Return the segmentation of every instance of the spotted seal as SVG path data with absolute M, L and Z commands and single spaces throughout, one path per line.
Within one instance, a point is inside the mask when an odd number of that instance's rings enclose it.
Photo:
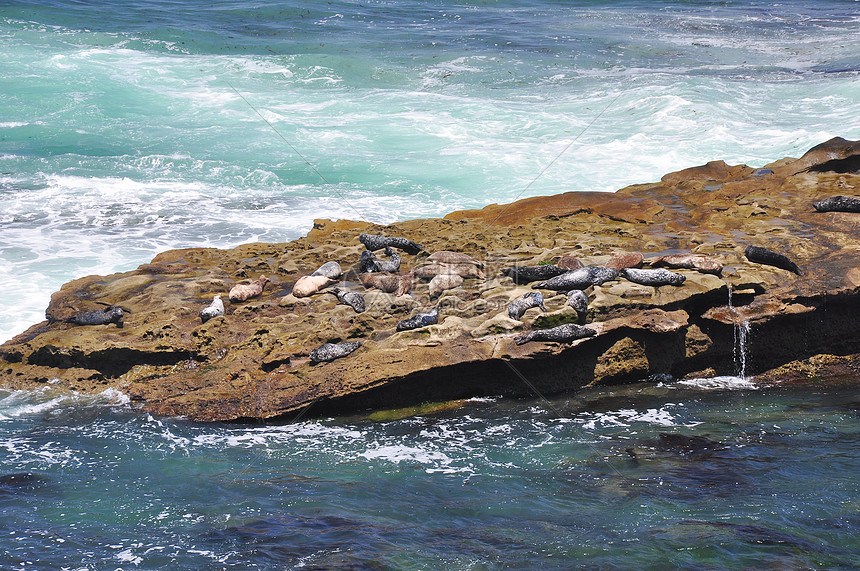
M 123 309 L 117 306 L 111 306 L 102 310 L 97 310 L 78 313 L 66 321 L 78 325 L 102 325 L 111 323 L 115 323 L 118 328 L 122 328 L 124 313 Z
M 360 273 L 382 272 L 389 272 L 394 273 L 398 272 L 401 264 L 401 256 L 390 247 L 385 247 L 385 253 L 390 259 L 386 261 L 377 260 L 372 251 L 366 250 L 362 252 L 360 263 Z
M 410 330 L 426 326 L 437 324 L 438 320 L 439 308 L 435 308 L 425 313 L 418 312 L 412 317 L 398 322 L 396 326 L 396 332 Z
M 316 349 L 310 351 L 309 356 L 311 361 L 316 363 L 325 362 L 329 362 L 348 355 L 358 349 L 363 344 L 359 341 L 348 341 L 336 344 L 326 343 Z
M 350 306 L 358 313 L 363 313 L 366 308 L 365 301 L 363 295 L 357 292 L 336 288 L 332 288 L 327 292 L 335 295 L 340 302 Z
M 251 282 L 250 284 L 240 284 L 233 287 L 228 293 L 228 297 L 231 302 L 243 301 L 261 295 L 265 286 L 270 280 L 263 275 L 261 275 L 259 279 Z
M 802 275 L 802 272 L 795 262 L 783 255 L 762 247 L 750 245 L 745 248 L 744 254 L 749 261 L 772 266 L 792 272 L 798 275 Z
M 686 276 L 675 272 L 672 272 L 663 268 L 653 269 L 647 269 L 626 268 L 621 271 L 627 280 L 638 284 L 657 287 L 665 285 L 681 286 L 686 280 Z
M 567 305 L 573 308 L 577 313 L 580 322 L 583 322 L 587 313 L 588 307 L 588 297 L 584 291 L 576 289 L 569 292 L 568 297 Z
M 386 247 L 394 247 L 414 255 L 424 250 L 423 246 L 405 238 L 401 237 L 389 237 L 378 235 L 372 235 L 363 233 L 358 238 L 361 243 L 365 245 L 366 249 L 373 251 L 382 249 Z
M 573 289 L 585 289 L 590 286 L 594 286 L 601 285 L 607 281 L 616 279 L 619 275 L 619 270 L 613 268 L 590 266 L 586 266 L 582 268 L 564 273 L 548 280 L 531 285 L 533 289 L 547 289 L 559 291 L 569 291 Z
M 594 329 L 570 323 L 551 328 L 532 331 L 524 335 L 515 337 L 514 340 L 517 345 L 521 345 L 533 341 L 547 341 L 563 343 L 570 342 L 579 339 L 595 336 L 597 333 Z
M 221 294 L 219 293 L 214 296 L 211 304 L 200 311 L 199 315 L 203 323 L 205 323 L 209 320 L 215 317 L 222 316 L 225 314 L 225 310 L 223 302 L 221 298 Z
M 520 320 L 527 310 L 534 307 L 538 307 L 544 312 L 548 311 L 544 305 L 543 293 L 536 291 L 534 292 L 529 292 L 511 301 L 507 307 L 508 315 L 515 320 Z
M 860 213 L 860 198 L 839 195 L 830 197 L 825 199 L 813 202 L 813 206 L 817 212 L 841 212 Z
M 516 266 L 503 269 L 502 272 L 503 276 L 511 277 L 516 284 L 524 284 L 540 280 L 547 280 L 571 271 L 557 265 L 551 264 L 544 264 L 536 266 Z

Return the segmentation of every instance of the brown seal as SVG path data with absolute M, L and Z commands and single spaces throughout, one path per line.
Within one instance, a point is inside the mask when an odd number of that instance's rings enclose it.
M 636 252 L 624 252 L 613 254 L 609 261 L 605 265 L 605 267 L 621 270 L 629 268 L 639 268 L 642 264 L 644 260 L 644 256 L 640 253 Z
M 584 267 L 584 264 L 576 257 L 570 254 L 567 254 L 562 256 L 556 265 L 560 268 L 570 271 L 578 269 Z
M 705 273 L 721 276 L 723 268 L 722 264 L 712 257 L 702 254 L 673 254 L 659 257 L 650 261 L 651 267 L 659 267 L 663 266 L 676 269 L 690 269 Z
M 375 288 L 388 293 L 393 293 L 397 296 L 404 295 L 410 291 L 412 284 L 412 272 L 403 275 L 399 275 L 386 272 L 373 273 L 363 273 L 358 276 L 360 281 L 368 288 Z

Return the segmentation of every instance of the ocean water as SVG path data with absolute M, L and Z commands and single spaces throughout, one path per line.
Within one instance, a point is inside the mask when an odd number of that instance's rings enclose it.
M 0 308 L 0 339 L 7 339 L 42 319 L 51 293 L 78 276 L 130 270 L 168 248 L 292 240 L 308 232 L 315 218 L 351 218 L 383 223 L 567 191 L 611 191 L 714 159 L 757 166 L 802 152 L 832 136 L 860 139 L 860 1 L 514 1 L 218 2 L 150 0 L 136 3 L 0 1 L 0 288 L 10 293 Z M 0 480 L 0 567 L 67 569 L 230 568 L 473 568 L 660 567 L 662 563 L 684 568 L 858 566 L 857 394 L 847 389 L 762 389 L 731 378 L 662 386 L 649 383 L 612 395 L 590 392 L 559 401 L 474 401 L 453 412 L 383 423 L 357 418 L 315 419 L 283 426 L 198 425 L 139 414 L 113 392 L 94 397 L 62 397 L 50 392 L 0 393 L 0 474 L 32 474 Z M 662 433 L 703 437 L 679 452 Z

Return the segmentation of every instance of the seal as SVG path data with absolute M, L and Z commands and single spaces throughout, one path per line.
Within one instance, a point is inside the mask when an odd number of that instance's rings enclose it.
M 396 326 L 396 332 L 410 330 L 426 326 L 433 325 L 438 323 L 438 317 L 439 309 L 435 308 L 430 311 L 425 313 L 417 313 L 412 317 L 398 322 Z
M 329 261 L 320 266 L 320 267 L 309 275 L 314 276 L 324 276 L 334 280 L 338 279 L 342 274 L 342 269 L 339 263 L 335 261 Z
M 594 336 L 597 334 L 595 330 L 590 328 L 570 323 L 552 328 L 532 331 L 522 336 L 515 337 L 514 340 L 517 345 L 521 345 L 533 341 L 549 341 L 562 343 L 571 342 L 575 340 Z
M 350 306 L 358 313 L 363 313 L 366 308 L 365 301 L 363 295 L 357 292 L 336 288 L 332 288 L 327 292 L 335 295 L 340 302 Z
M 839 195 L 831 197 L 818 201 L 813 202 L 813 206 L 817 212 L 841 212 L 860 213 L 860 198 Z
M 772 266 L 792 272 L 798 275 L 802 275 L 800 268 L 791 260 L 787 257 L 783 255 L 762 247 L 750 245 L 745 248 L 744 254 L 749 261 Z
M 613 254 L 611 258 L 606 262 L 605 267 L 614 268 L 620 271 L 626 268 L 637 268 L 641 266 L 644 260 L 643 254 L 636 252 L 623 252 Z
M 687 278 L 684 275 L 661 268 L 655 269 L 646 269 L 626 268 L 621 271 L 625 278 L 632 282 L 639 284 L 657 287 L 665 285 L 681 286 Z
M 388 261 L 378 261 L 372 251 L 366 250 L 362 252 L 360 263 L 360 273 L 383 272 L 389 272 L 394 273 L 398 272 L 401 264 L 401 256 L 390 247 L 385 247 L 385 254 L 390 257 Z
M 650 261 L 650 266 L 655 267 L 667 267 L 675 269 L 690 269 L 703 273 L 721 276 L 723 268 L 722 264 L 712 257 L 702 254 L 674 254 L 659 257 Z
M 557 265 L 549 264 L 534 266 L 516 266 L 502 270 L 502 275 L 512 278 L 515 283 L 520 285 L 540 280 L 547 280 L 563 274 L 571 270 L 566 269 Z
M 601 285 L 607 281 L 616 279 L 619 275 L 619 271 L 613 268 L 590 266 L 586 266 L 582 268 L 564 273 L 548 280 L 532 285 L 532 289 L 547 289 L 559 291 L 569 291 L 573 289 L 585 289 L 590 286 L 594 286 Z
M 537 292 L 529 292 L 517 298 L 510 302 L 507 308 L 508 314 L 513 320 L 520 320 L 527 310 L 534 307 L 538 307 L 544 312 L 548 311 L 544 305 L 543 293 Z
M 225 315 L 225 311 L 223 302 L 221 299 L 221 294 L 219 293 L 214 296 L 211 304 L 200 311 L 199 315 L 203 323 L 205 323 L 212 318 Z
M 574 256 L 570 254 L 562 255 L 556 265 L 560 268 L 570 271 L 578 269 L 584 267 L 584 266 L 580 260 Z
M 578 290 L 571 290 L 568 295 L 567 304 L 577 312 L 580 323 L 584 321 L 588 310 L 588 298 L 584 291 L 576 289 Z
M 397 296 L 405 295 L 411 290 L 412 282 L 412 272 L 403 275 L 399 275 L 386 272 L 379 272 L 377 273 L 363 273 L 358 275 L 359 279 L 365 287 L 371 288 L 375 288 L 388 293 L 393 293 Z
M 484 268 L 484 264 L 465 254 L 452 251 L 443 250 L 435 252 L 428 257 L 427 260 L 437 262 L 444 264 L 470 264 L 482 269 Z
M 435 261 L 430 261 L 417 267 L 413 271 L 415 276 L 424 279 L 431 279 L 436 276 L 445 274 L 452 275 L 456 274 L 464 278 L 472 278 L 485 279 L 485 274 L 479 267 L 470 263 L 463 264 L 459 263 L 443 263 Z
M 229 292 L 228 297 L 231 302 L 243 301 L 261 295 L 265 286 L 270 280 L 263 275 L 261 275 L 259 279 L 254 281 L 249 284 L 240 284 L 233 287 Z
M 112 323 L 116 324 L 118 328 L 122 328 L 124 312 L 119 306 L 111 306 L 104 309 L 78 313 L 66 321 L 78 325 L 100 325 Z
M 382 249 L 386 247 L 394 247 L 414 255 L 424 250 L 423 246 L 405 238 L 401 237 L 389 237 L 378 235 L 372 235 L 363 233 L 358 238 L 361 243 L 365 245 L 366 249 L 372 251 Z
M 350 354 L 360 347 L 362 343 L 359 341 L 349 341 L 336 344 L 330 343 L 326 343 L 316 349 L 310 351 L 309 356 L 311 361 L 316 363 L 332 361 Z
M 323 275 L 312 275 L 303 276 L 298 279 L 293 286 L 291 293 L 296 297 L 307 297 L 319 292 L 322 289 L 336 282 L 337 281 Z
M 442 292 L 451 289 L 458 287 L 463 284 L 464 280 L 462 276 L 455 274 L 438 274 L 431 279 L 429 286 L 429 295 L 430 299 L 435 299 L 440 296 Z

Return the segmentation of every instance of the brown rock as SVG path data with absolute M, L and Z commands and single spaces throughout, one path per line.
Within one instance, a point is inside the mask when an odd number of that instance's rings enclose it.
M 644 260 L 644 256 L 640 253 L 636 252 L 625 252 L 613 254 L 609 261 L 606 262 L 605 267 L 621 270 L 627 268 L 639 268 L 642 264 Z
M 784 159 L 767 166 L 771 173 L 718 161 L 666 175 L 658 182 L 631 186 L 614 193 L 568 193 L 453 213 L 442 219 L 404 221 L 384 227 L 362 222 L 317 220 L 307 237 L 285 244 L 246 244 L 233 249 L 193 248 L 164 252 L 132 272 L 72 280 L 52 296 L 44 320 L 0 346 L 0 382 L 4 388 L 33 389 L 50 381 L 55 389 L 94 393 L 113 386 L 154 414 L 181 415 L 198 420 L 293 418 L 299 413 L 315 415 L 412 405 L 424 400 L 451 400 L 478 395 L 546 395 L 572 391 L 591 383 L 634 382 L 655 374 L 733 374 L 736 332 L 750 326 L 751 373 L 765 372 L 800 379 L 807 373 L 848 379 L 860 356 L 860 220 L 850 212 L 815 213 L 812 202 L 860 186 L 856 143 L 837 139 L 812 149 L 800 159 Z M 516 322 L 506 315 L 507 302 L 531 289 L 514 286 L 501 269 L 544 264 L 560 258 L 559 265 L 603 265 L 606 252 L 650 252 L 653 265 L 672 264 L 687 278 L 682 287 L 653 288 L 620 280 L 589 288 L 588 324 L 598 335 L 568 343 L 514 343 L 515 336 L 574 319 L 564 294 L 545 298 L 547 313 L 532 311 Z M 446 320 L 435 326 L 394 334 L 397 322 L 429 307 L 429 284 L 413 281 L 413 274 L 369 274 L 356 277 L 374 290 L 365 293 L 366 311 L 359 314 L 330 296 L 299 298 L 276 288 L 332 259 L 355 269 L 363 249 L 356 238 L 362 233 L 412 237 L 436 253 L 417 265 L 428 279 L 460 265 L 477 278 L 483 260 L 489 280 L 467 282 L 434 302 Z M 278 303 L 261 296 L 231 307 L 226 316 L 201 323 L 199 308 L 235 281 L 262 274 L 272 276 Z M 805 261 L 802 277 L 745 260 L 744 247 L 763 237 L 788 257 Z M 124 327 L 76 327 L 63 321 L 76 314 L 111 306 L 124 309 Z M 320 367 L 309 364 L 309 352 L 327 342 L 362 341 L 362 351 Z M 346 271 L 344 281 L 355 281 L 355 272 Z M 403 262 L 415 270 L 416 257 Z M 831 362 L 821 357 L 838 352 Z

